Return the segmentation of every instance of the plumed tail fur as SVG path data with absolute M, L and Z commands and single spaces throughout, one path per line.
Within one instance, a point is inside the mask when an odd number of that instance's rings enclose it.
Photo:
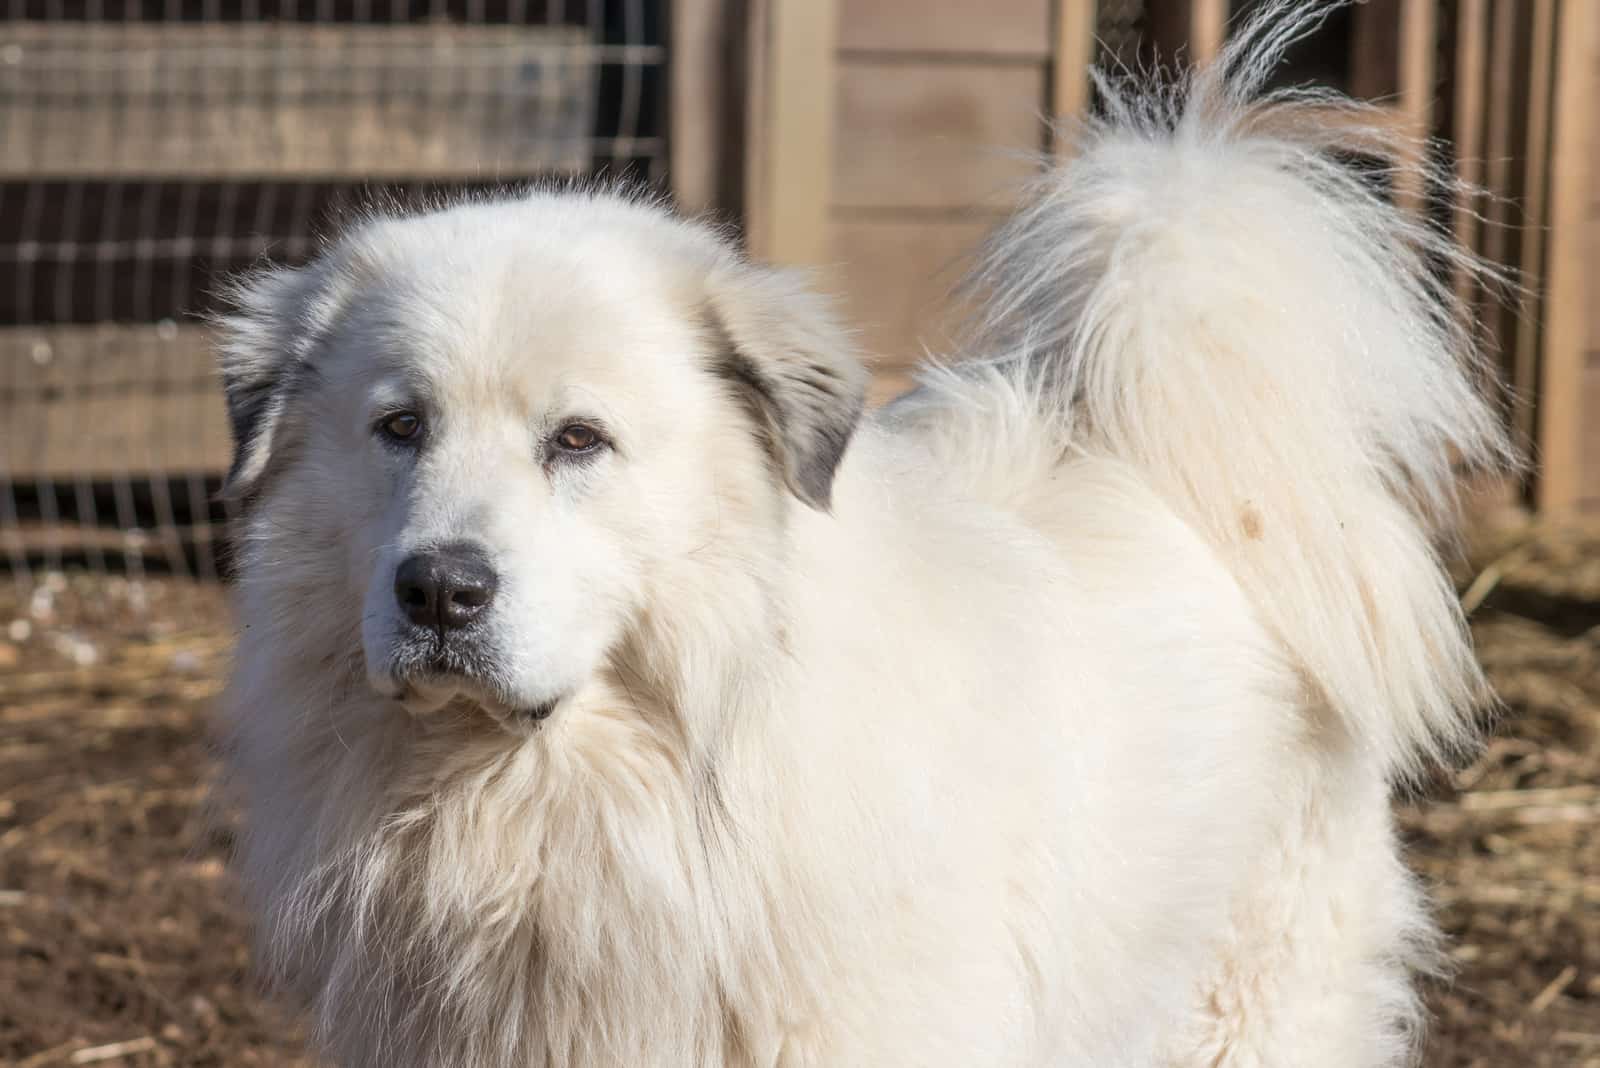
M 1512 459 L 1467 320 L 1439 268 L 1481 266 L 1423 221 L 1392 205 L 1340 157 L 1388 156 L 1390 178 L 1423 178 L 1413 147 L 1399 144 L 1373 109 L 1321 92 L 1259 93 L 1287 46 L 1321 22 L 1330 4 L 1275 3 L 1247 26 L 1217 63 L 1169 89 L 1100 80 L 1106 116 L 1083 124 L 1070 158 L 1042 179 L 1021 212 L 993 237 L 976 278 L 988 309 L 975 346 L 991 358 L 929 376 L 933 394 L 1002 386 L 1007 408 L 1030 407 L 1071 449 L 1130 462 L 1213 543 L 1303 670 L 1315 698 L 1393 776 L 1404 776 L 1470 743 L 1486 693 L 1452 587 L 1435 551 L 1453 521 L 1461 469 L 1502 467 Z

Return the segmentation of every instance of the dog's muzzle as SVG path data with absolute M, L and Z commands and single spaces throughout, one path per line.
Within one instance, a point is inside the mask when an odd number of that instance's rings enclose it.
M 504 713 L 521 722 L 535 724 L 551 716 L 561 697 L 527 703 L 514 699 L 496 683 L 495 645 L 489 633 L 488 621 L 500 579 L 486 551 L 471 542 L 452 542 L 414 553 L 401 562 L 395 572 L 393 592 L 401 616 L 409 625 L 398 635 L 391 664 L 402 700 L 431 707 L 463 700 L 486 707 L 502 708 Z

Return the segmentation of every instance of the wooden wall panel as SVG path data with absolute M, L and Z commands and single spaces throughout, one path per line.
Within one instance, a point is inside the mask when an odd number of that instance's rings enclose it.
M 840 46 L 846 50 L 996 55 L 1044 59 L 1049 55 L 1051 28 L 1050 0 L 986 0 L 982 4 L 966 0 L 842 0 L 840 16 Z
M 1047 117 L 1080 111 L 1087 97 L 1086 65 L 1092 50 L 1096 0 L 839 0 L 839 57 L 830 232 L 831 285 L 841 296 L 879 373 L 872 395 L 878 401 L 908 386 L 907 372 L 926 348 L 945 349 L 962 310 L 950 297 L 983 235 L 1004 215 L 1051 145 Z
M 812 265 L 821 263 L 827 243 L 827 225 L 836 131 L 835 94 L 827 90 L 837 81 L 838 0 L 749 0 L 751 64 L 758 76 L 751 81 L 746 100 L 753 132 L 744 161 L 744 201 L 747 242 L 754 254 L 780 263 Z
M 1058 153 L 1070 150 L 1073 121 L 1087 112 L 1091 96 L 1090 72 L 1097 43 L 1096 33 L 1098 10 L 1098 0 L 1055 0 L 1055 39 L 1050 68 L 1051 93 L 1050 116 L 1057 125 L 1053 148 Z
M 11 479 L 64 478 L 131 472 L 142 474 L 223 470 L 231 451 L 222 393 L 207 332 L 193 327 L 167 331 L 159 327 L 102 325 L 83 327 L 25 327 L 0 329 L 0 388 L 13 397 L 0 430 L 0 466 Z
M 205 176 L 223 178 L 415 177 L 466 178 L 583 172 L 590 164 L 594 70 L 581 27 L 351 25 L 21 22 L 0 29 L 10 59 L 0 66 L 0 175 L 7 177 Z M 230 78 L 216 79 L 217 67 L 228 67 Z
M 971 254 L 998 219 L 985 216 L 934 220 L 878 218 L 834 221 L 832 254 L 838 266 L 832 277 L 850 322 L 861 331 L 861 342 L 876 370 L 902 370 L 920 357 L 925 347 L 946 352 L 960 309 L 949 296 L 970 265 Z
M 1036 168 L 1029 155 L 1043 149 L 1046 130 L 1039 117 L 1045 106 L 1046 74 L 1044 64 L 916 63 L 856 59 L 840 65 L 833 196 L 834 205 L 847 208 L 918 209 L 963 209 L 1008 201 L 1015 190 Z

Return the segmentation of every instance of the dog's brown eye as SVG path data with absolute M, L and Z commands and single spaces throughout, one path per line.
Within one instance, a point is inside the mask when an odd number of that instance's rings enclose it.
M 562 449 L 571 452 L 588 452 L 601 444 L 598 432 L 591 427 L 581 424 L 570 424 L 564 428 L 557 437 L 557 442 Z
M 422 426 L 421 418 L 413 412 L 400 412 L 387 417 L 380 425 L 380 429 L 386 437 L 399 442 L 408 442 L 414 440 L 420 433 Z

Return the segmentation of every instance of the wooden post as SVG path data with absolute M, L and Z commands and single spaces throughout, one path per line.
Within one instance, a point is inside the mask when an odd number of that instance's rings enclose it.
M 1550 215 L 1547 203 L 1549 167 L 1553 150 L 1551 112 L 1555 82 L 1556 0 L 1531 0 L 1531 27 L 1523 118 L 1520 241 L 1517 257 L 1520 283 L 1524 293 L 1506 335 L 1513 352 L 1513 384 L 1534 399 L 1543 391 L 1535 385 L 1542 376 L 1539 360 L 1542 308 L 1545 238 Z M 1525 403 L 1513 413 L 1516 433 L 1524 444 L 1535 442 L 1539 398 L 1536 404 Z M 1528 0 L 1512 0 L 1524 6 Z
M 1189 31 L 1189 53 L 1191 61 L 1196 65 L 1205 65 L 1214 60 L 1222 48 L 1226 35 L 1230 4 L 1228 0 L 1192 0 Z
M 1588 322 L 1594 297 L 1584 246 L 1591 226 L 1592 164 L 1600 115 L 1596 70 L 1600 63 L 1600 7 L 1591 0 L 1564 0 L 1559 6 L 1555 31 L 1554 114 L 1547 223 L 1548 242 L 1538 428 L 1540 469 L 1536 500 L 1542 512 L 1569 512 L 1583 503 L 1582 438 L 1584 427 L 1583 394 Z
M 1052 16 L 1054 32 L 1051 81 L 1051 118 L 1054 124 L 1054 148 L 1058 153 L 1070 147 L 1069 133 L 1073 122 L 1086 114 L 1091 101 L 1089 73 L 1094 61 L 1095 38 L 1098 10 L 1098 0 L 1054 0 Z
M 1523 19 L 1517 7 L 1521 0 L 1490 0 L 1487 84 L 1495 90 L 1486 93 L 1482 181 L 1488 195 L 1484 205 L 1479 254 L 1498 268 L 1515 268 L 1514 225 L 1509 205 L 1519 197 L 1515 161 L 1522 157 L 1523 146 L 1518 136 L 1518 112 L 1525 102 L 1528 78 L 1518 76 L 1517 46 L 1523 30 Z M 1537 392 L 1537 381 L 1514 364 L 1515 322 L 1508 319 L 1505 304 L 1492 298 L 1479 301 L 1476 309 L 1512 380 L 1512 425 L 1519 448 L 1531 449 L 1534 442 L 1533 401 Z
M 740 195 L 745 116 L 738 103 L 744 99 L 744 5 L 737 0 L 672 0 L 669 46 L 670 95 L 669 176 L 674 200 L 681 210 L 691 214 L 719 211 L 736 217 L 741 210 Z
M 752 14 L 752 48 L 756 53 L 751 90 L 752 141 L 747 162 L 747 214 L 749 244 L 755 254 L 772 262 L 811 266 L 824 262 L 829 245 L 828 216 L 833 166 L 838 0 L 764 0 Z
M 1454 142 L 1457 176 L 1467 188 L 1456 192 L 1453 221 L 1454 238 L 1464 247 L 1477 250 L 1480 220 L 1474 191 L 1483 185 L 1483 152 L 1488 43 L 1488 0 L 1461 0 L 1458 15 L 1453 125 L 1449 135 Z M 1475 304 L 1475 284 L 1471 271 L 1459 267 L 1454 270 L 1453 287 L 1458 298 L 1469 308 Z
M 1399 107 L 1403 115 L 1404 135 L 1412 150 L 1419 153 L 1426 152 L 1425 141 L 1431 134 L 1436 73 L 1435 55 L 1437 24 L 1437 0 L 1402 0 L 1399 31 Z M 1409 165 L 1402 169 L 1395 191 L 1396 203 L 1408 211 L 1419 212 L 1423 209 L 1426 195 L 1421 166 Z M 1421 159 L 1404 161 L 1409 164 L 1426 163 Z

